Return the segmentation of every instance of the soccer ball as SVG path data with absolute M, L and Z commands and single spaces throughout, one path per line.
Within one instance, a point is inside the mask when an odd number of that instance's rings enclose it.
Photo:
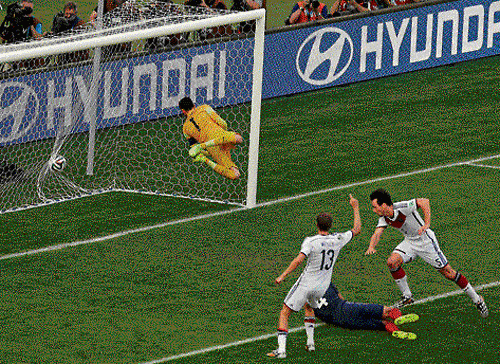
M 65 168 L 66 164 L 66 159 L 62 156 L 58 155 L 58 156 L 51 158 L 49 162 L 49 165 L 52 170 L 59 172 L 63 170 Z

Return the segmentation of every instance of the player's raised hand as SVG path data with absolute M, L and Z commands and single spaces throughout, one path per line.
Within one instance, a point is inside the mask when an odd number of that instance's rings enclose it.
M 349 200 L 350 205 L 354 208 L 359 208 L 359 201 L 355 198 L 351 195 L 353 194 L 349 194 L 350 202 Z
M 365 253 L 365 255 L 372 255 L 376 253 L 378 251 L 375 248 L 370 246 Z

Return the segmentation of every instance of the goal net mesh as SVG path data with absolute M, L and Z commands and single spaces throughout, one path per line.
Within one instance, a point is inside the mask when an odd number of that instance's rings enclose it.
M 100 48 L 82 49 L 0 63 L 0 213 L 111 191 L 124 191 L 174 196 L 243 205 L 246 201 L 252 85 L 254 35 L 251 23 L 237 23 L 170 34 L 107 45 Z M 230 11 L 185 6 L 157 1 L 130 1 L 104 15 L 101 21 L 44 40 L 3 46 L 9 52 L 31 47 L 34 56 L 38 47 L 53 45 L 65 47 L 80 40 L 115 34 L 127 34 L 132 31 L 225 15 Z M 182 132 L 184 118 L 178 107 L 179 99 L 188 95 L 197 105 L 208 104 L 228 123 L 228 129 L 242 135 L 244 142 L 231 150 L 232 158 L 242 174 L 238 180 L 226 179 L 204 164 L 194 164 L 188 153 L 189 146 Z M 67 163 L 62 171 L 53 170 L 49 161 L 56 156 L 63 156 Z

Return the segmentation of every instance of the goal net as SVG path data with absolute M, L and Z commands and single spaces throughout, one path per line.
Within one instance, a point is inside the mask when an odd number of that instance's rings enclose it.
M 131 0 L 80 28 L 37 41 L 3 45 L 0 55 L 0 213 L 68 200 L 105 192 L 122 191 L 198 199 L 253 207 L 256 195 L 265 10 L 235 12 L 178 5 L 169 2 Z M 189 96 L 196 105 L 208 104 L 228 123 L 228 129 L 242 135 L 244 142 L 231 149 L 232 158 L 242 176 L 235 180 L 226 179 L 204 164 L 195 164 L 188 154 L 189 146 L 181 130 L 185 119 L 178 106 L 179 99 Z M 53 166 L 53 161 L 61 155 L 66 163 Z

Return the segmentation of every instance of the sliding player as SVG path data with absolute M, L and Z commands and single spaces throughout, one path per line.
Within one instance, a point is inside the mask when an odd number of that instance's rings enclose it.
M 183 134 L 187 139 L 191 147 L 188 153 L 195 163 L 204 163 L 211 167 L 214 171 L 227 178 L 233 180 L 240 177 L 240 173 L 238 168 L 231 159 L 231 151 L 235 146 L 235 144 L 240 144 L 243 140 L 240 134 L 233 132 L 227 131 L 227 124 L 209 105 L 203 105 L 196 107 L 193 102 L 188 96 L 179 101 L 179 106 L 181 110 L 186 116 L 186 120 L 183 125 Z M 208 158 L 209 155 L 212 159 Z
M 399 202 L 393 204 L 391 197 L 388 192 L 383 189 L 377 189 L 370 196 L 374 213 L 380 217 L 374 233 L 371 238 L 369 247 L 365 254 L 370 255 L 376 252 L 376 247 L 385 228 L 390 225 L 402 232 L 405 238 L 394 250 L 388 259 L 387 264 L 396 283 L 402 294 L 402 299 L 394 305 L 399 308 L 414 302 L 413 296 L 408 285 L 406 274 L 402 267 L 403 263 L 408 263 L 418 256 L 438 270 L 443 276 L 457 284 L 472 300 L 483 317 L 487 317 L 489 313 L 483 297 L 478 295 L 465 276 L 453 269 L 442 252 L 434 233 L 430 228 L 431 218 L 430 201 L 425 198 L 420 198 Z M 417 210 L 419 208 L 423 211 L 424 217 L 423 221 Z
M 354 330 L 377 330 L 386 331 L 396 338 L 412 340 L 416 339 L 416 334 L 409 332 L 401 331 L 397 325 L 414 322 L 418 320 L 419 316 L 415 314 L 411 314 L 403 315 L 399 309 L 375 304 L 369 304 L 352 302 L 346 301 L 338 291 L 335 285 L 331 283 L 324 296 L 318 301 L 314 310 L 314 315 L 325 323 L 344 328 Z

